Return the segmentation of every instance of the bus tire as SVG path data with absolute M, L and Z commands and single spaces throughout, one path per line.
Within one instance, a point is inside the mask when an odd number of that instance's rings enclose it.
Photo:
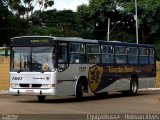
M 81 102 L 83 99 L 83 90 L 82 86 L 83 88 L 82 81 L 83 80 L 79 80 L 77 84 L 76 91 L 76 101 Z
M 136 77 L 134 77 L 131 79 L 130 86 L 130 92 L 129 90 L 130 95 L 136 95 L 138 90 L 138 81 Z
M 38 101 L 40 102 L 44 102 L 45 100 L 45 96 L 38 96 Z

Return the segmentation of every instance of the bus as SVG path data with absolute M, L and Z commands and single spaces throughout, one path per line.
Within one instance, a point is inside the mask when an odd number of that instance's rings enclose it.
M 150 88 L 155 86 L 156 67 L 155 48 L 151 45 L 130 43 L 120 42 L 109 42 L 102 40 L 94 40 L 78 38 L 70 37 L 62 37 L 40 36 L 21 36 L 17 37 L 11 38 L 10 47 L 10 82 L 9 93 L 16 95 L 33 95 L 37 96 L 39 101 L 44 101 L 47 96 L 75 96 L 77 101 L 82 101 L 85 94 L 93 94 L 95 95 L 106 94 L 109 92 L 119 92 L 126 93 L 132 95 L 136 95 L 138 90 L 142 88 Z

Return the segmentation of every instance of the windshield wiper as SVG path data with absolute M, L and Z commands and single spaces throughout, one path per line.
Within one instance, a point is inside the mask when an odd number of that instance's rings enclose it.
M 22 72 L 22 69 L 20 69 L 16 72 L 18 73 Z
M 44 73 L 44 71 L 42 70 L 39 71 L 42 73 Z

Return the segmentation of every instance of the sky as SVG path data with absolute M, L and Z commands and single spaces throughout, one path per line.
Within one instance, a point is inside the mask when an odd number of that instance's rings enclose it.
M 70 9 L 74 11 L 76 11 L 77 6 L 81 5 L 82 4 L 88 4 L 88 0 L 54 0 L 54 3 L 53 8 L 57 9 L 58 10 L 62 10 L 66 9 L 66 10 Z

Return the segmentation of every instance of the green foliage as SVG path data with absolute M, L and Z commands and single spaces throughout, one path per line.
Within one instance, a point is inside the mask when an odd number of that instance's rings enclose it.
M 30 20 L 32 24 L 31 25 L 32 28 L 36 28 L 38 30 L 28 33 L 34 34 L 34 33 L 42 35 L 46 35 L 59 36 L 78 36 L 77 28 L 76 15 L 75 13 L 70 10 L 59 11 L 55 10 L 49 10 L 47 11 L 42 11 L 44 12 L 38 11 L 37 11 L 31 16 Z M 40 28 L 41 26 L 42 28 L 42 29 Z M 46 30 L 43 30 L 44 29 Z
M 89 38 L 92 34 L 93 35 L 92 37 L 97 39 L 101 38 L 106 39 L 107 34 L 107 30 L 108 24 L 107 19 L 109 18 L 111 19 L 110 30 L 111 30 L 110 35 L 110 40 L 118 40 L 128 42 L 134 42 L 136 41 L 135 26 L 135 1 L 133 0 L 90 0 L 89 5 L 87 6 L 80 6 L 77 13 L 78 15 L 78 19 L 77 19 L 83 32 L 90 33 L 88 36 Z M 138 13 L 139 37 L 139 43 L 156 44 L 157 54 L 160 59 L 160 43 L 159 38 L 160 40 L 160 33 L 159 35 L 160 29 L 160 1 L 158 0 L 137 0 Z M 92 32 L 88 32 L 89 29 Z M 117 25 L 117 21 L 119 21 L 118 23 Z
M 126 42 L 136 42 L 136 38 L 135 17 L 135 0 L 89 0 L 89 5 L 80 5 L 77 9 L 77 13 L 70 10 L 59 11 L 55 10 L 45 10 L 49 7 L 54 6 L 54 0 L 0 0 L 0 45 L 9 44 L 9 38 L 22 35 L 41 35 L 64 36 L 74 36 L 92 39 L 106 39 L 108 30 L 108 17 L 111 20 L 110 25 L 110 40 L 116 40 Z M 157 54 L 160 59 L 160 33 L 159 35 L 160 29 L 160 0 L 137 0 L 138 11 L 139 39 L 139 43 L 156 44 Z M 35 3 L 39 9 L 35 12 Z
M 78 21 L 84 32 L 85 29 L 87 33 L 89 29 L 94 36 L 94 38 L 98 39 L 101 38 L 106 39 L 107 33 L 108 22 L 107 19 L 110 18 L 111 20 L 110 29 L 113 29 L 113 32 L 110 33 L 110 37 L 111 39 L 116 37 L 117 36 L 117 39 L 122 38 L 124 39 L 120 41 L 127 41 L 129 40 L 125 38 L 133 39 L 130 41 L 136 41 L 135 34 L 135 18 L 134 20 L 135 12 L 135 1 L 133 0 L 90 0 L 90 1 L 88 6 L 80 6 L 77 13 L 78 15 Z M 160 18 L 160 1 L 158 0 L 137 0 L 138 12 L 139 35 L 139 42 L 142 43 L 154 43 L 156 39 L 155 38 L 159 36 L 158 32 L 160 31 L 160 22 L 159 24 Z M 114 31 L 118 31 L 119 33 L 118 34 Z M 119 21 L 119 24 L 117 24 L 117 21 Z M 116 35 L 112 34 L 116 33 Z
M 28 20 L 29 18 L 29 16 L 33 14 L 35 10 L 35 8 L 39 8 L 40 11 L 44 11 L 45 10 L 49 7 L 53 6 L 54 4 L 54 0 L 8 0 L 9 2 L 8 1 L 8 6 L 12 11 L 12 12 L 16 13 L 19 17 L 23 17 L 23 18 L 27 17 Z M 37 6 L 39 7 L 36 7 Z
M 0 42 L 0 46 L 4 45 L 5 44 L 9 45 L 10 38 L 15 36 L 18 35 L 23 34 L 24 30 L 23 32 L 22 27 L 25 28 L 25 27 L 22 20 L 18 17 L 13 15 L 8 9 L 6 5 L 5 7 L 5 3 L 1 3 L 4 1 L 1 1 L 0 8 L 0 40 L 1 38 Z
M 137 1 L 138 11 L 138 17 L 139 29 L 139 33 L 141 41 L 141 43 L 151 43 L 155 42 L 156 38 L 157 35 L 160 36 L 157 34 L 156 36 L 156 34 L 160 29 L 160 22 L 159 24 L 160 17 L 159 19 L 160 15 L 160 1 L 158 0 L 139 0 Z M 124 9 L 123 13 L 126 14 L 134 15 L 135 12 L 134 3 L 133 1 L 128 1 L 123 4 Z
M 122 35 L 121 32 L 117 35 L 121 35 L 124 36 L 124 32 L 127 35 L 133 34 L 132 32 L 133 30 L 128 29 L 124 29 L 127 28 L 129 26 L 130 28 L 134 28 L 130 26 L 133 26 L 134 22 L 131 22 L 130 25 L 128 24 L 129 22 L 127 21 L 133 20 L 133 17 L 121 13 L 122 10 L 119 2 L 115 0 L 90 0 L 90 4 L 87 6 L 84 5 L 80 6 L 79 7 L 77 14 L 77 18 L 81 28 L 82 29 L 86 31 L 87 34 L 89 29 L 90 31 L 90 33 L 87 37 L 91 36 L 96 39 L 105 39 L 107 38 L 108 26 L 108 18 L 112 19 L 111 20 L 110 28 L 113 29 L 114 27 L 114 31 L 124 31 Z M 110 33 L 110 36 L 112 36 L 112 30 Z M 127 32 L 130 31 L 130 33 Z M 116 23 L 118 22 L 119 24 Z M 124 41 L 126 40 L 121 40 Z M 114 36 L 116 36 L 115 34 Z M 82 37 L 84 37 L 83 35 Z M 123 36 L 122 38 L 124 38 Z M 119 39 L 119 36 L 118 37 Z

